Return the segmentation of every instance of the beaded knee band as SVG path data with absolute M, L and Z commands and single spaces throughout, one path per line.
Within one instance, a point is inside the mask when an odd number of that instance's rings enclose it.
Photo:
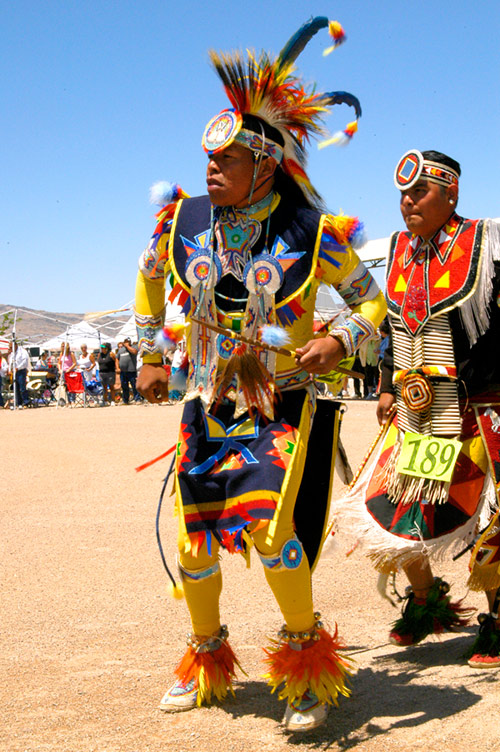
M 276 571 L 284 569 L 297 569 L 303 558 L 303 548 L 301 543 L 298 538 L 295 536 L 283 544 L 281 551 L 277 554 L 267 556 L 258 552 L 258 554 L 264 566 L 268 569 Z
M 278 638 L 280 643 L 288 643 L 290 647 L 297 650 L 301 650 L 303 645 L 312 641 L 318 641 L 320 638 L 318 631 L 324 628 L 323 622 L 321 620 L 321 614 L 315 611 L 314 615 L 315 623 L 311 629 L 298 632 L 293 632 L 287 629 L 286 623 L 284 624 L 278 633 Z
M 199 581 L 207 578 L 216 574 L 220 571 L 220 566 L 218 562 L 211 566 L 203 570 L 191 571 L 184 568 L 178 561 L 178 568 L 180 577 L 182 581 L 190 580 L 193 581 Z
M 188 633 L 186 642 L 188 646 L 192 648 L 197 653 L 213 652 L 219 648 L 228 638 L 228 630 L 227 625 L 223 624 L 219 629 L 219 630 L 212 635 L 207 637 L 205 636 L 198 636 L 192 633 Z

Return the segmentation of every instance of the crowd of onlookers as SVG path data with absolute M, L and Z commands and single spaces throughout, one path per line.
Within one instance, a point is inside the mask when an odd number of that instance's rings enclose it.
M 78 394 L 85 393 L 96 404 L 113 406 L 117 404 L 127 405 L 144 402 L 136 387 L 137 376 L 142 364 L 137 345 L 126 336 L 114 350 L 110 342 L 104 342 L 96 350 L 89 350 L 84 342 L 76 353 L 68 343 L 63 343 L 59 352 L 43 351 L 36 359 L 31 357 L 27 349 L 18 343 L 11 344 L 7 353 L 0 353 L 0 407 L 23 407 L 55 403 L 72 405 L 76 403 Z M 375 338 L 368 341 L 361 348 L 351 369 L 365 378 L 345 379 L 339 396 L 343 398 L 366 399 L 377 399 L 380 370 L 380 364 L 389 341 L 389 323 L 383 321 Z M 173 352 L 164 352 L 164 367 L 173 374 L 178 371 L 183 357 L 184 345 L 180 344 Z M 183 392 L 178 389 L 174 381 L 169 396 L 171 403 L 183 398 Z M 29 388 L 33 375 L 39 376 L 36 389 Z
M 11 344 L 7 353 L 0 353 L 0 408 L 28 407 L 50 404 L 76 404 L 79 395 L 85 394 L 93 403 L 103 405 L 132 404 L 144 401 L 136 387 L 137 374 L 142 364 L 136 344 L 127 336 L 114 350 L 110 342 L 104 342 L 96 350 L 90 350 L 84 342 L 75 353 L 69 343 L 63 343 L 59 352 L 44 351 L 34 358 L 22 344 L 15 342 Z M 172 400 L 180 398 L 182 394 L 172 393 Z M 169 368 L 170 358 L 166 356 L 165 367 Z
M 367 341 L 359 348 L 352 368 L 354 372 L 362 374 L 363 378 L 345 379 L 340 396 L 346 398 L 362 399 L 369 400 L 378 398 L 380 373 L 380 364 L 384 356 L 385 351 L 390 341 L 390 324 L 385 320 L 381 323 L 376 337 Z

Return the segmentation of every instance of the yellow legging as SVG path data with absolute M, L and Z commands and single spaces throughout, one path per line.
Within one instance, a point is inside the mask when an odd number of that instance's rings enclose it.
M 306 631 L 314 625 L 310 567 L 304 551 L 300 565 L 294 569 L 283 568 L 276 570 L 265 567 L 265 577 L 276 599 L 289 630 L 294 631 Z M 217 572 L 203 579 L 195 580 L 185 577 L 183 584 L 186 599 L 191 618 L 193 632 L 199 636 L 212 635 L 220 626 L 219 600 L 222 589 L 222 576 L 219 568 Z M 258 552 L 265 556 L 277 555 L 286 541 L 294 537 L 294 532 L 292 519 L 293 509 L 288 513 L 283 509 L 278 520 L 272 543 L 267 540 L 268 526 L 262 528 L 255 532 L 249 531 Z M 219 545 L 214 541 L 212 547 L 212 553 L 209 557 L 205 544 L 196 557 L 182 551 L 185 539 L 183 534 L 179 535 L 180 565 L 188 572 L 200 572 L 218 563 Z

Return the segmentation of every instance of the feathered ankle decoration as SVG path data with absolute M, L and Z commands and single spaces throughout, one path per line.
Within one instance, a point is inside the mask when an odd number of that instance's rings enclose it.
M 479 629 L 478 635 L 469 650 L 465 653 L 464 657 L 468 659 L 469 665 L 482 668 L 495 667 L 500 667 L 500 632 L 497 628 L 497 618 L 491 614 L 482 613 L 478 615 Z
M 452 602 L 448 593 L 451 587 L 440 578 L 436 577 L 433 584 L 425 598 L 417 598 L 410 587 L 407 597 L 407 601 L 401 616 L 393 625 L 390 637 L 391 643 L 406 646 L 416 644 L 431 634 L 441 634 L 445 631 L 457 631 L 468 624 L 475 609 L 462 606 L 463 600 Z
M 284 686 L 279 692 L 279 699 L 287 699 L 289 703 L 299 702 L 308 689 L 314 693 L 320 703 L 338 704 L 337 698 L 339 694 L 349 696 L 351 692 L 345 683 L 350 674 L 348 660 L 340 656 L 338 651 L 342 646 L 338 639 L 338 631 L 336 626 L 334 635 L 328 633 L 320 621 L 316 621 L 315 627 L 308 632 L 292 633 L 283 628 L 270 649 L 265 650 L 268 671 L 264 676 L 273 692 Z M 320 614 L 314 614 L 318 618 Z
M 194 679 L 198 689 L 197 698 L 198 707 L 204 702 L 210 704 L 216 699 L 221 701 L 227 696 L 228 691 L 235 696 L 232 684 L 235 677 L 235 670 L 236 666 L 244 673 L 232 649 L 227 642 L 228 631 L 224 624 L 215 635 L 207 638 L 188 635 L 188 648 L 175 671 L 177 678 L 185 685 Z

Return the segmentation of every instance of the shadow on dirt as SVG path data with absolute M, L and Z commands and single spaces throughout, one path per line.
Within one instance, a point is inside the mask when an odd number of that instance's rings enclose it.
M 481 700 L 480 685 L 498 680 L 498 672 L 476 671 L 468 668 L 462 655 L 470 644 L 470 636 L 464 636 L 441 643 L 433 642 L 396 652 L 388 646 L 388 653 L 373 657 L 373 667 L 360 669 L 351 681 L 352 697 L 348 699 L 340 698 L 339 707 L 331 708 L 326 725 L 309 732 L 289 734 L 288 744 L 307 744 L 308 748 L 327 749 L 333 745 L 348 750 L 369 739 L 386 734 L 394 729 L 417 727 L 436 719 L 443 720 L 460 713 Z M 270 693 L 265 683 L 252 681 L 236 687 L 236 700 L 225 704 L 224 709 L 235 718 L 250 715 L 270 718 L 280 724 L 286 706 Z M 454 687 L 440 679 L 439 666 L 464 664 L 464 675 L 454 682 Z M 470 690 L 472 685 L 478 692 Z

